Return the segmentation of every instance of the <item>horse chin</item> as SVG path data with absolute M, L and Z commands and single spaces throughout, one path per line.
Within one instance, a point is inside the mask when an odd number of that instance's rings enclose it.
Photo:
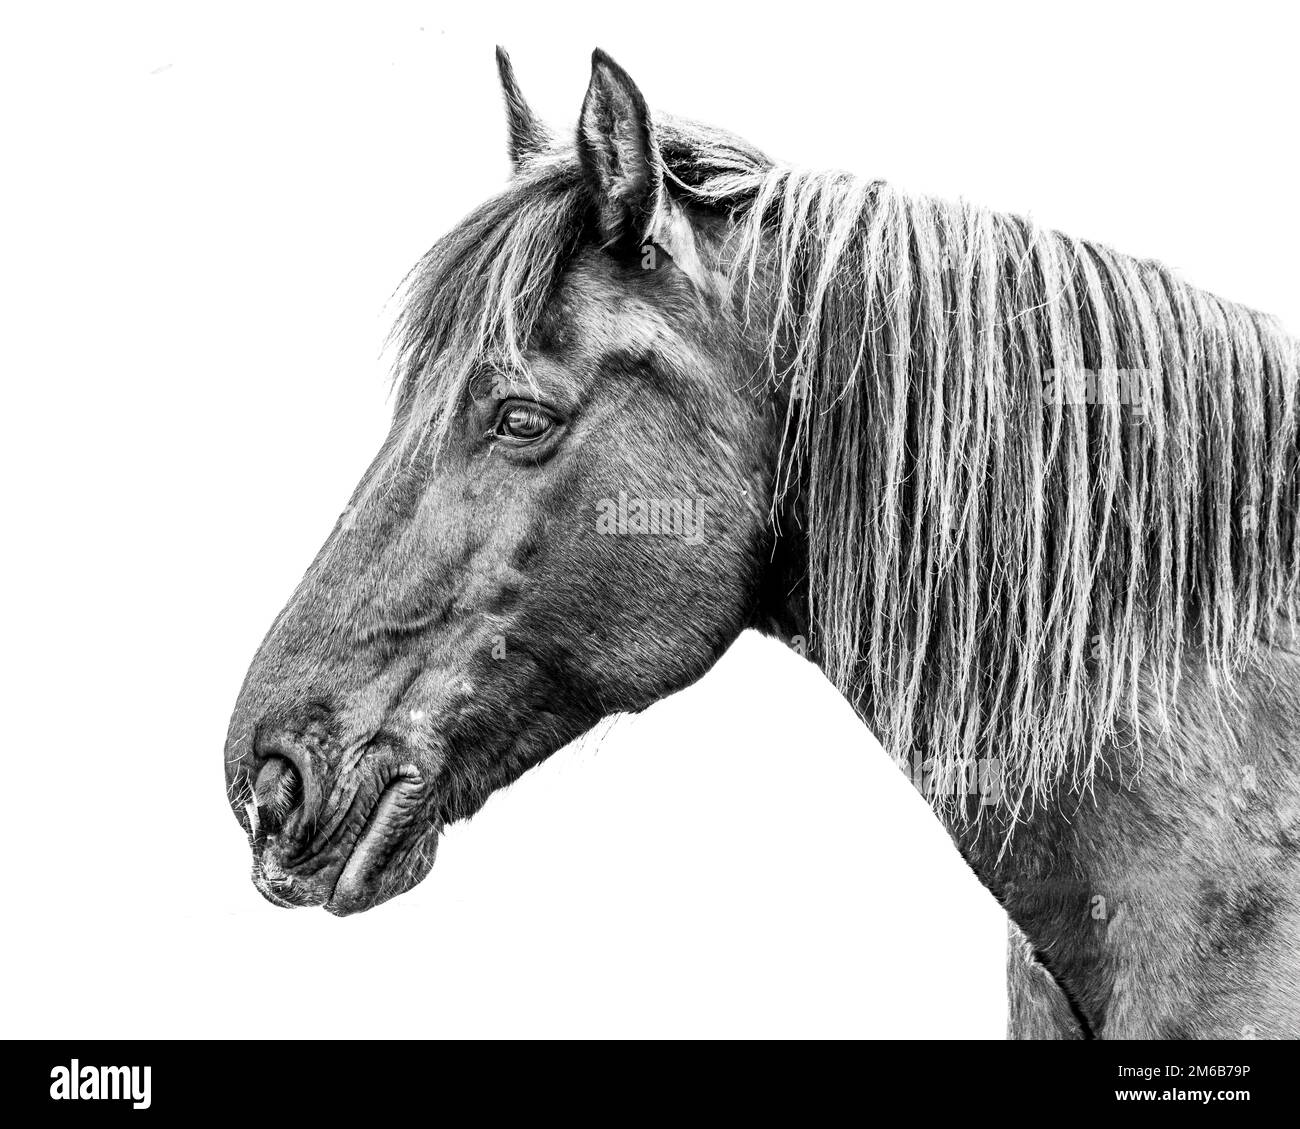
M 438 826 L 427 822 L 426 792 L 417 774 L 411 777 L 399 776 L 387 786 L 340 872 L 324 908 L 335 916 L 346 916 L 372 908 L 411 888 L 424 878 L 432 867 L 436 854 L 439 832 Z

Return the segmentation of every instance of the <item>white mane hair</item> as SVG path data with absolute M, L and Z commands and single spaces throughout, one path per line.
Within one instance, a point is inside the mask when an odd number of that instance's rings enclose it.
M 896 758 L 928 757 L 939 774 L 965 774 L 983 757 L 999 760 L 1007 811 L 1089 785 L 1107 742 L 1140 742 L 1144 723 L 1166 733 L 1183 666 L 1193 653 L 1224 690 L 1278 626 L 1295 620 L 1298 575 L 1297 344 L 1271 319 L 1185 285 L 1163 267 L 970 205 L 904 194 L 879 181 L 776 165 L 742 141 L 695 124 L 660 120 L 657 130 L 670 191 L 682 206 L 721 213 L 731 221 L 723 252 L 736 309 L 766 344 L 766 380 L 789 403 L 776 500 L 807 537 L 811 640 L 819 662 Z M 571 148 L 545 154 L 435 246 L 416 268 L 397 333 L 399 405 L 415 438 L 444 426 L 479 363 L 523 367 L 523 354 L 563 270 L 583 240 L 589 205 Z

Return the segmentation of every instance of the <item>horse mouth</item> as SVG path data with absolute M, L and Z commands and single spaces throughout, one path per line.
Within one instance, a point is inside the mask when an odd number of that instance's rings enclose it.
M 402 882 L 409 856 L 429 838 L 432 842 L 425 861 L 425 870 L 431 864 L 437 841 L 436 831 L 430 826 L 411 841 L 410 832 L 424 810 L 424 787 L 419 772 L 406 765 L 384 788 L 374 804 L 352 849 L 346 858 L 324 908 L 339 917 L 369 909 L 405 889 L 408 883 Z
M 431 866 L 436 852 L 438 826 L 427 819 L 427 793 L 421 773 L 413 766 L 406 765 L 397 770 L 375 797 L 349 849 L 345 835 L 335 834 L 335 861 L 324 866 L 301 857 L 279 862 L 274 851 L 255 856 L 253 883 L 268 900 L 279 907 L 321 906 L 334 915 L 344 916 L 366 910 L 400 893 L 423 878 Z

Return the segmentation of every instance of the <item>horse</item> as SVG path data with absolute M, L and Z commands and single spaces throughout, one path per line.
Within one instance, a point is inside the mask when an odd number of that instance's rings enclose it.
M 930 801 L 960 854 L 1008 913 L 1009 1036 L 1021 1038 L 1257 1038 L 1300 1036 L 1300 652 L 1294 632 L 1300 564 L 1297 341 L 1270 318 L 1186 285 L 1164 267 L 973 205 L 905 193 L 880 180 L 778 163 L 731 133 L 656 113 L 620 65 L 597 50 L 575 133 L 557 138 L 527 106 L 506 53 L 498 50 L 512 172 L 507 185 L 434 245 L 409 274 L 392 340 L 395 358 L 392 426 L 333 530 L 253 657 L 224 744 L 227 796 L 252 848 L 254 885 L 272 903 L 355 914 L 410 889 L 430 872 L 441 830 L 607 716 L 638 711 L 700 679 L 746 628 L 777 636 L 819 667 Z

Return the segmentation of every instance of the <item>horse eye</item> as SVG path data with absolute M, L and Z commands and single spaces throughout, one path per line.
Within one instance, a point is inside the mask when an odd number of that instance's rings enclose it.
M 553 425 L 553 419 L 545 412 L 536 406 L 516 404 L 506 409 L 500 417 L 497 426 L 497 434 L 503 437 L 526 441 L 536 440 L 548 432 Z

